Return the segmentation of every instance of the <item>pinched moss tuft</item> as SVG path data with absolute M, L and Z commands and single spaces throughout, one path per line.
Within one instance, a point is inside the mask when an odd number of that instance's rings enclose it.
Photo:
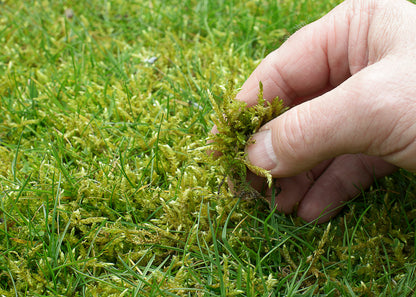
M 218 164 L 223 167 L 225 172 L 233 185 L 235 193 L 240 193 L 239 197 L 246 198 L 249 196 L 255 197 L 260 195 L 246 182 L 246 174 L 248 169 L 258 175 L 266 177 L 270 187 L 272 183 L 272 177 L 269 171 L 251 164 L 246 157 L 245 149 L 252 141 L 251 136 L 259 130 L 266 123 L 283 113 L 287 109 L 283 106 L 283 102 L 277 98 L 267 102 L 263 97 L 263 87 L 260 81 L 258 100 L 256 105 L 248 107 L 246 103 L 235 99 L 235 93 L 229 91 L 225 93 L 222 105 L 218 105 L 213 96 L 209 96 L 215 113 L 212 117 L 212 121 L 214 122 L 219 133 L 214 134 L 210 136 L 211 146 L 211 150 L 216 152 Z

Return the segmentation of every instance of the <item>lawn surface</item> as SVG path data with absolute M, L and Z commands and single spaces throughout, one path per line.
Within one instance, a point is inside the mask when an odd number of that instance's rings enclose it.
M 263 57 L 278 46 L 295 30 L 327 13 L 336 3 L 330 0 L 272 1 L 171 0 L 7 1 L 0 2 L 0 176 L 0 296 L 273 296 L 322 295 L 411 296 L 416 285 L 415 237 L 416 221 L 415 199 L 416 180 L 414 175 L 403 171 L 377 182 L 328 224 L 318 225 L 306 224 L 295 217 L 278 214 L 261 200 L 250 200 L 230 194 L 222 165 L 206 156 L 206 140 L 213 123 L 209 92 L 219 104 L 226 90 L 240 86 Z

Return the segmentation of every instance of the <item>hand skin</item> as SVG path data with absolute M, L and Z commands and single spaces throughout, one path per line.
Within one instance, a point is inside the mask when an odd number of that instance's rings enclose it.
M 246 148 L 249 161 L 270 171 L 281 191 L 275 198 L 278 210 L 290 214 L 297 207 L 297 215 L 307 221 L 325 222 L 338 213 L 345 202 L 355 197 L 364 189 L 369 187 L 375 179 L 390 174 L 399 167 L 416 172 L 416 6 L 404 0 L 346 0 L 324 17 L 304 27 L 294 34 L 280 47 L 265 58 L 246 81 L 236 98 L 251 105 L 256 104 L 259 82 L 263 83 L 265 99 L 270 100 L 278 95 L 291 109 L 263 126 L 253 137 L 256 142 Z M 263 179 L 251 173 L 250 179 L 254 187 L 260 187 Z

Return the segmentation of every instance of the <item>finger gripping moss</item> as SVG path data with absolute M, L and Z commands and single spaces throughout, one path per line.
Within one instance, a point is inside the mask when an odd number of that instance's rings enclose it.
M 247 160 L 245 151 L 245 147 L 252 142 L 251 136 L 255 133 L 266 123 L 283 113 L 286 109 L 280 99 L 276 98 L 270 101 L 263 99 L 263 87 L 260 81 L 258 100 L 256 105 L 249 107 L 244 101 L 235 100 L 235 93 L 229 90 L 225 93 L 222 105 L 219 105 L 210 94 L 211 103 L 215 112 L 212 119 L 220 133 L 210 135 L 211 147 L 212 151 L 219 152 L 221 155 L 217 157 L 218 164 L 223 167 L 225 175 L 227 175 L 233 186 L 233 191 L 242 198 L 247 198 L 258 197 L 259 193 L 250 187 L 246 179 L 248 169 L 258 175 L 266 177 L 270 188 L 272 181 L 272 177 L 269 171 L 251 164 Z

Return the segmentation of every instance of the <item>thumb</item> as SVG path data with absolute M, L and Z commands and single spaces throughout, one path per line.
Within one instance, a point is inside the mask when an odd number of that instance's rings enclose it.
M 395 80 L 388 76 L 381 65 L 374 64 L 362 70 L 334 89 L 316 98 L 296 106 L 263 126 L 260 131 L 252 136 L 254 143 L 247 147 L 247 153 L 249 162 L 270 171 L 273 177 L 283 177 L 292 176 L 310 169 L 325 160 L 344 154 L 361 153 L 378 156 L 387 156 L 406 146 L 406 140 L 402 143 L 397 143 L 397 136 L 402 132 L 394 130 L 399 126 L 406 126 L 400 124 L 402 111 L 396 96 L 388 96 L 394 94 L 394 86 L 385 82 Z M 412 142 L 413 136 L 408 140 Z

